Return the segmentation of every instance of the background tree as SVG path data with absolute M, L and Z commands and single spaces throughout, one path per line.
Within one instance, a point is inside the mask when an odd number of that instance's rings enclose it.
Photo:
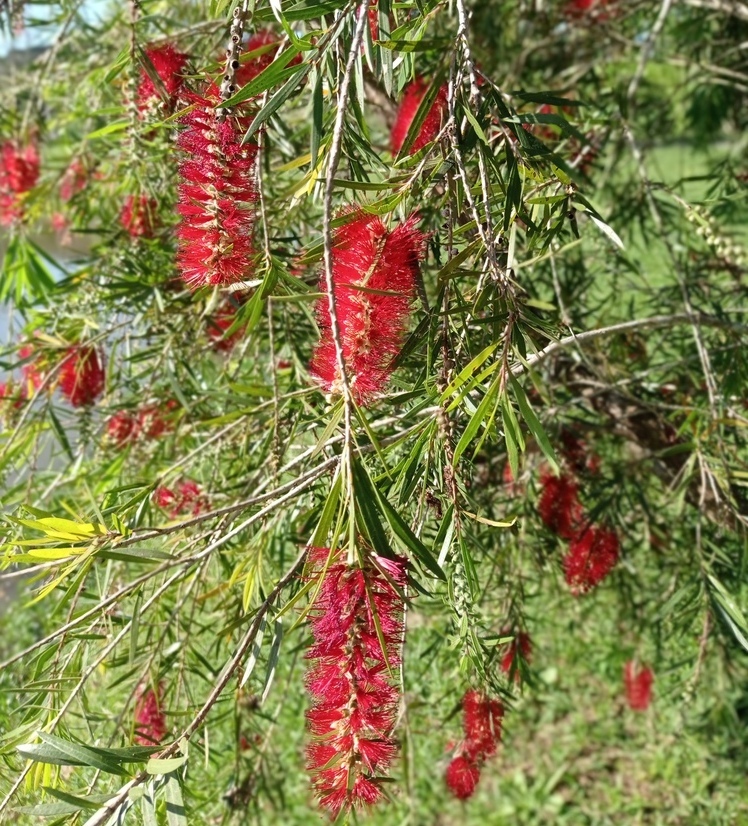
M 565 2 L 304 0 L 297 2 L 203 3 L 0 5 L 8 44 L 25 26 L 45 43 L 25 61 L 11 51 L 0 96 L 0 211 L 4 248 L 1 291 L 9 331 L 0 358 L 3 585 L 8 611 L 0 622 L 0 815 L 12 822 L 107 823 L 310 822 L 318 805 L 343 821 L 361 810 L 380 822 L 729 823 L 745 812 L 745 482 L 745 232 L 746 6 L 738 2 Z

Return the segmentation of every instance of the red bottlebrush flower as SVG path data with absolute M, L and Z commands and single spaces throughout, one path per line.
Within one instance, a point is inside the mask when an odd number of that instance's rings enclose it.
M 335 817 L 340 811 L 374 803 L 382 797 L 380 775 L 387 769 L 397 750 L 392 731 L 397 716 L 398 688 L 390 672 L 399 662 L 403 628 L 403 600 L 395 585 L 404 587 L 406 559 L 385 560 L 376 556 L 362 568 L 346 565 L 337 558 L 328 561 L 329 550 L 316 548 L 309 552 L 318 576 L 323 577 L 318 596 L 309 615 L 314 642 L 306 656 L 312 661 L 305 680 L 314 705 L 307 713 L 309 729 L 315 739 L 307 748 L 307 767 L 313 775 L 313 785 L 322 805 Z
M 463 751 L 470 758 L 474 760 L 482 760 L 496 753 L 497 747 L 501 739 L 502 720 L 504 715 L 503 705 L 496 699 L 491 699 L 475 690 L 469 690 L 463 698 L 463 725 L 465 736 Z
M 109 418 L 106 425 L 107 434 L 117 447 L 122 447 L 131 442 L 136 438 L 139 431 L 139 426 L 138 419 L 127 411 L 118 411 Z
M 276 46 L 273 48 L 269 48 L 261 54 L 249 58 L 249 60 L 242 61 L 240 66 L 236 73 L 236 81 L 241 87 L 246 85 L 272 64 L 281 41 L 278 35 L 269 30 L 258 30 L 248 40 L 244 48 L 246 54 L 254 52 L 264 47 Z M 302 62 L 302 55 L 297 55 L 286 65 L 291 66 L 297 65 Z
M 164 509 L 171 508 L 177 499 L 176 494 L 171 490 L 163 486 L 159 486 L 153 491 L 152 500 L 157 507 Z
M 80 407 L 92 404 L 103 392 L 105 385 L 105 373 L 99 356 L 95 348 L 91 346 L 79 345 L 69 349 L 61 365 L 59 373 L 59 386 L 62 393 L 73 407 Z
M 541 519 L 548 528 L 563 539 L 571 540 L 577 535 L 583 520 L 583 511 L 581 503 L 578 498 L 578 487 L 575 481 L 568 475 L 555 476 L 548 470 L 543 470 L 540 481 L 543 489 L 538 504 L 538 509 Z
M 168 420 L 169 412 L 177 405 L 173 400 L 162 406 L 154 405 L 148 405 L 140 409 L 138 413 L 137 429 L 138 433 L 143 435 L 146 439 L 155 439 L 172 430 L 171 422 Z
M 130 195 L 126 199 L 120 213 L 120 223 L 132 238 L 153 238 L 157 224 L 158 203 L 155 199 L 149 198 L 145 195 L 138 196 Z
M 524 661 L 529 662 L 532 652 L 532 643 L 529 634 L 519 631 L 515 636 L 514 640 L 508 644 L 502 657 L 501 664 L 501 671 L 507 674 L 514 672 L 514 676 L 517 681 L 520 677 L 517 660 L 519 655 Z
M 177 508 L 181 513 L 191 512 L 192 516 L 197 516 L 207 508 L 207 501 L 199 485 L 193 481 L 189 480 L 179 484 L 177 488 L 178 502 Z
M 624 667 L 624 681 L 627 703 L 632 710 L 639 711 L 645 711 L 650 705 L 652 698 L 652 687 L 654 679 L 653 671 L 647 666 L 641 666 L 633 661 L 628 661 Z
M 40 158 L 36 145 L 31 143 L 22 148 L 12 141 L 6 141 L 0 148 L 0 190 L 22 195 L 34 188 L 38 180 L 40 167 Z
M 181 120 L 182 128 L 177 143 L 186 156 L 180 164 L 179 205 L 178 210 L 182 219 L 177 230 L 180 246 L 178 262 L 184 281 L 192 288 L 208 285 L 225 285 L 243 280 L 250 265 L 253 249 L 252 238 L 255 214 L 253 208 L 256 197 L 254 170 L 257 147 L 252 141 L 242 145 L 245 123 L 230 116 L 220 122 L 214 106 L 221 101 L 217 90 L 213 85 L 205 97 L 189 96 L 193 107 Z
M 590 526 L 579 533 L 570 543 L 569 550 L 563 559 L 563 563 L 566 581 L 574 595 L 586 593 L 598 585 L 610 572 L 615 566 L 618 560 L 620 547 L 617 535 L 614 531 L 596 526 Z
M 70 164 L 60 180 L 59 191 L 61 200 L 65 202 L 70 201 L 76 194 L 84 189 L 88 181 L 88 173 L 85 166 L 80 159 L 74 159 Z
M 23 218 L 24 213 L 23 200 L 23 195 L 33 189 L 38 180 L 40 167 L 40 158 L 36 145 L 31 143 L 22 148 L 15 141 L 5 141 L 0 147 L 0 225 L 9 225 Z
M 207 508 L 207 501 L 198 484 L 193 481 L 189 480 L 178 484 L 176 490 L 172 490 L 163 486 L 157 487 L 152 496 L 152 501 L 160 508 L 167 510 L 172 518 L 188 514 L 196 517 Z
M 30 360 L 23 365 L 21 369 L 25 380 L 30 387 L 31 391 L 34 392 L 40 388 L 44 381 L 44 376 L 38 364 L 38 360 L 34 358 L 34 349 L 32 345 L 25 345 L 18 350 L 19 357 L 23 360 Z
M 244 335 L 245 327 L 240 327 L 227 336 L 227 332 L 235 322 L 239 306 L 231 301 L 227 301 L 215 314 L 207 319 L 206 330 L 214 349 L 221 352 L 230 352 Z
M 405 89 L 391 133 L 391 149 L 393 154 L 399 153 L 404 143 L 411 125 L 415 117 L 421 102 L 426 94 L 429 84 L 422 78 L 417 78 Z M 447 86 L 442 86 L 439 90 L 433 103 L 422 123 L 420 130 L 410 147 L 409 154 L 413 154 L 434 140 L 438 134 L 441 126 L 442 117 L 447 108 Z
M 564 7 L 564 14 L 568 17 L 578 19 L 585 18 L 592 22 L 604 22 L 609 18 L 609 14 L 604 10 L 608 7 L 613 5 L 614 0 L 569 0 Z
M 159 683 L 157 692 L 150 688 L 144 691 L 140 689 L 135 706 L 135 733 L 133 739 L 137 745 L 148 746 L 156 745 L 163 740 L 167 732 L 166 718 L 161 703 L 162 687 Z
M 454 796 L 461 800 L 465 800 L 471 797 L 474 793 L 480 778 L 480 769 L 479 765 L 464 755 L 458 755 L 453 758 L 447 768 L 445 776 L 446 784 Z
M 163 89 L 159 88 L 145 68 L 141 68 L 140 81 L 137 92 L 136 103 L 142 116 L 152 102 L 163 100 L 163 93 L 166 93 L 166 104 L 168 109 L 172 109 L 183 82 L 182 74 L 188 59 L 187 55 L 179 51 L 171 43 L 159 46 L 153 46 L 145 49 L 145 55 L 152 65 L 161 82 Z
M 391 362 L 398 353 L 416 289 L 419 262 L 423 255 L 426 236 L 415 227 L 418 218 L 415 214 L 389 233 L 377 216 L 359 214 L 335 234 L 333 254 L 333 290 L 342 346 L 348 377 L 354 397 L 359 404 L 366 404 L 383 391 L 392 369 Z M 326 296 L 318 304 L 317 311 L 322 335 L 313 357 L 310 369 L 327 393 L 340 393 L 341 388 L 328 301 Z M 321 279 L 321 289 L 325 290 L 324 274 Z

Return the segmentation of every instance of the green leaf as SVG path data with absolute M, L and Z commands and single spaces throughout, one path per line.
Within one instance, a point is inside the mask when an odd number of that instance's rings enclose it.
M 717 578 L 711 574 L 707 574 L 707 580 L 711 586 L 710 594 L 720 614 L 735 638 L 744 650 L 748 651 L 748 624 L 744 615 L 734 598 Z
M 365 502 L 369 517 L 378 524 L 378 512 L 383 515 L 393 532 L 398 538 L 404 547 L 411 551 L 418 561 L 436 577 L 445 581 L 445 575 L 431 552 L 413 532 L 397 511 L 371 480 L 359 460 L 354 460 L 354 483 L 357 505 Z M 381 552 L 378 546 L 374 544 L 375 551 Z M 385 540 L 385 547 L 389 548 Z
M 277 617 L 274 624 L 273 635 L 268 660 L 264 687 L 261 699 L 263 705 L 270 691 L 276 672 L 280 649 L 283 637 L 283 626 L 281 617 Z
M 555 452 L 541 423 L 531 406 L 523 388 L 515 378 L 510 374 L 509 380 L 520 409 L 521 414 L 528 427 L 556 474 L 560 472 L 557 458 Z
M 175 774 L 171 774 L 168 779 L 165 789 L 166 808 L 167 822 L 168 826 L 188 826 L 188 822 L 185 811 L 180 783 L 178 778 Z
M 311 63 L 304 63 L 301 67 L 295 74 L 288 79 L 285 83 L 270 99 L 261 109 L 255 117 L 249 127 L 243 139 L 246 143 L 254 134 L 280 107 L 293 93 L 306 77 L 310 70 Z
M 217 108 L 223 108 L 232 107 L 242 102 L 260 95 L 269 89 L 283 82 L 300 71 L 298 66 L 288 67 L 288 63 L 301 52 L 296 46 L 291 46 L 284 51 L 267 67 L 229 99 L 219 104 Z
M 122 775 L 127 773 L 122 769 L 122 761 L 117 758 L 116 753 L 103 749 L 96 749 L 78 744 L 43 732 L 37 732 L 37 736 L 44 742 L 40 744 L 25 744 L 17 747 L 17 751 L 23 756 L 36 762 L 58 765 L 70 765 L 89 766 L 111 774 Z
M 187 756 L 182 756 L 171 758 L 150 758 L 145 769 L 148 774 L 155 775 L 168 775 L 180 768 L 187 760 Z
M 482 426 L 487 426 L 492 419 L 498 397 L 499 384 L 498 379 L 494 380 L 472 416 L 461 436 L 455 449 L 452 465 L 456 467 L 462 455 L 471 443 Z

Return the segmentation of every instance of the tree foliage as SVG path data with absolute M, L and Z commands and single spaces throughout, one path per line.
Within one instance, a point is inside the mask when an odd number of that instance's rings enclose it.
M 723 749 L 744 737 L 746 506 L 745 150 L 748 9 L 742 3 L 497 0 L 327 0 L 166 3 L 0 5 L 9 44 L 22 24 L 45 44 L 25 62 L 10 55 L 0 99 L 0 215 L 4 253 L 0 290 L 9 321 L 0 392 L 1 582 L 19 589 L 0 640 L 0 817 L 68 823 L 308 822 L 316 806 L 308 779 L 332 815 L 384 798 L 371 817 L 426 822 L 465 815 L 452 795 L 495 813 L 495 790 L 551 707 L 565 717 L 574 696 L 646 712 L 651 702 L 683 754 L 705 720 L 728 720 Z M 597 822 L 594 802 L 578 800 L 579 775 L 564 763 L 499 814 L 518 822 Z M 721 812 L 694 799 L 644 822 L 683 822 L 669 817 L 732 817 L 741 805 L 725 796 Z M 624 804 L 607 822 L 633 822 Z

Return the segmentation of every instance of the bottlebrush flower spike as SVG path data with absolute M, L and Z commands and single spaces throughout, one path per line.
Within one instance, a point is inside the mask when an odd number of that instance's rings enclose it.
M 167 732 L 167 727 L 165 715 L 162 707 L 161 700 L 163 693 L 163 685 L 159 684 L 157 692 L 150 688 L 146 690 L 140 689 L 135 706 L 135 732 L 133 740 L 137 745 L 152 746 L 162 742 Z
M 547 469 L 541 473 L 540 482 L 542 487 L 542 491 L 538 504 L 538 509 L 541 519 L 547 527 L 563 539 L 571 540 L 577 535 L 583 520 L 583 509 L 578 497 L 578 487 L 575 481 L 568 475 L 555 476 Z
M 481 771 L 479 765 L 464 755 L 457 755 L 452 759 L 447 768 L 445 776 L 446 784 L 454 796 L 461 800 L 465 800 L 471 797 L 474 793 L 480 778 Z
M 136 101 L 137 108 L 142 116 L 153 103 L 163 100 L 162 93 L 166 92 L 166 98 L 164 102 L 169 110 L 173 109 L 178 94 L 183 82 L 182 74 L 189 56 L 179 51 L 172 45 L 168 43 L 160 46 L 152 46 L 145 49 L 145 55 L 152 65 L 164 89 L 159 89 L 150 75 L 145 68 L 141 68 L 140 81 L 137 92 Z
M 137 418 L 127 411 L 121 410 L 112 415 L 108 420 L 106 426 L 107 435 L 114 443 L 118 447 L 123 447 L 136 439 L 139 430 Z
M 529 662 L 532 652 L 532 644 L 530 636 L 525 632 L 520 631 L 516 633 L 514 640 L 507 646 L 501 661 L 501 671 L 508 675 L 514 672 L 514 676 L 516 680 L 520 679 L 518 656 L 526 662 Z
M 464 800 L 472 796 L 480 778 L 481 768 L 486 759 L 495 754 L 500 741 L 504 708 L 499 700 L 490 698 L 475 690 L 470 690 L 462 697 L 464 738 L 457 753 L 448 766 L 445 776 L 445 782 L 452 793 L 459 799 Z
M 313 785 L 322 805 L 335 817 L 343 810 L 375 803 L 383 796 L 380 777 L 395 756 L 396 746 L 392 731 L 396 719 L 399 693 L 392 671 L 399 664 L 403 630 L 403 600 L 393 584 L 404 586 L 406 579 L 406 559 L 382 560 L 379 567 L 368 561 L 363 568 L 347 565 L 335 558 L 328 563 L 329 550 L 316 548 L 310 551 L 311 560 L 322 580 L 318 596 L 309 615 L 314 642 L 306 656 L 312 661 L 305 680 L 314 705 L 307 713 L 308 727 L 315 739 L 307 748 L 307 766 L 313 776 Z
M 5 141 L 0 147 L 0 225 L 9 225 L 17 220 L 21 220 L 24 214 L 23 195 L 33 189 L 39 179 L 40 161 L 38 149 L 33 142 L 21 148 L 15 141 Z
M 338 230 L 334 239 L 332 280 L 335 305 L 347 374 L 354 397 L 359 404 L 366 404 L 383 391 L 392 369 L 391 362 L 399 351 L 415 294 L 419 263 L 424 253 L 426 235 L 415 228 L 419 216 L 414 215 L 390 232 L 378 217 L 360 213 L 349 223 Z M 322 335 L 313 357 L 310 369 L 327 393 L 338 393 L 342 390 L 327 296 L 318 303 L 317 311 Z M 321 279 L 321 290 L 326 291 L 324 273 Z
M 633 661 L 628 661 L 624 667 L 624 681 L 626 697 L 629 707 L 633 710 L 644 711 L 649 707 L 652 697 L 652 687 L 654 679 L 653 671 L 647 666 L 641 666 Z
M 505 709 L 499 700 L 489 698 L 475 690 L 469 690 L 463 698 L 463 725 L 465 736 L 463 750 L 468 757 L 474 760 L 482 760 L 495 754 L 501 738 L 502 724 Z
M 198 484 L 190 479 L 177 485 L 176 492 L 163 486 L 156 488 L 152 497 L 154 504 L 163 509 L 168 509 L 172 518 L 188 514 L 196 516 L 203 512 L 207 507 L 207 500 Z
M 157 224 L 158 203 L 154 198 L 149 198 L 145 195 L 138 196 L 130 195 L 126 199 L 120 213 L 120 223 L 132 238 L 144 237 L 149 239 L 154 237 Z
M 59 386 L 61 392 L 73 407 L 80 407 L 92 404 L 103 392 L 105 384 L 105 374 L 102 363 L 96 350 L 93 346 L 79 345 L 69 349 L 61 365 L 59 373 Z
M 253 142 L 241 143 L 246 125 L 243 119 L 228 117 L 220 122 L 214 107 L 221 102 L 218 89 L 211 85 L 204 98 L 193 94 L 188 97 L 193 108 L 179 120 L 183 128 L 178 137 L 178 145 L 185 156 L 179 167 L 179 212 L 182 219 L 177 231 L 180 246 L 178 262 L 184 280 L 192 288 L 208 285 L 226 285 L 242 280 L 250 266 L 253 249 L 252 238 L 255 217 L 254 204 L 256 193 L 254 170 L 257 147 Z
M 429 84 L 422 78 L 418 77 L 405 89 L 391 133 L 391 150 L 393 155 L 399 153 L 404 143 L 411 125 L 415 117 L 421 102 L 426 94 Z M 421 127 L 410 148 L 409 154 L 413 154 L 434 140 L 438 134 L 441 126 L 442 116 L 447 110 L 447 86 L 442 86 L 439 90 L 433 103 L 422 123 Z
M 620 547 L 617 535 L 614 531 L 593 525 L 581 531 L 570 543 L 569 550 L 563 559 L 563 565 L 567 584 L 574 595 L 586 593 L 598 585 L 610 572 L 615 566 L 618 560 Z

